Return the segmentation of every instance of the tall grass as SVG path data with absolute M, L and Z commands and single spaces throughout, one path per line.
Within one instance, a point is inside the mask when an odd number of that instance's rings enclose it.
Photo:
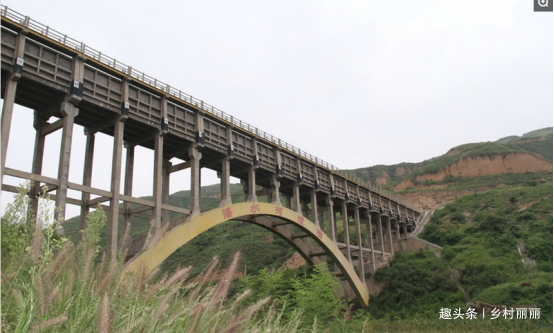
M 146 273 L 142 270 L 135 274 L 123 273 L 123 253 L 116 262 L 109 262 L 97 246 L 98 232 L 107 219 L 102 209 L 97 209 L 88 216 L 88 229 L 84 231 L 82 240 L 75 244 L 56 234 L 57 222 L 44 223 L 44 230 L 27 228 L 32 235 L 24 248 L 18 252 L 5 253 L 1 278 L 2 286 L 2 332 L 257 332 L 301 332 L 298 328 L 302 318 L 300 310 L 291 320 L 283 321 L 282 314 L 273 309 L 259 321 L 254 316 L 271 299 L 265 298 L 245 307 L 241 302 L 245 295 L 240 295 L 234 299 L 228 299 L 229 290 L 240 260 L 240 253 L 235 254 L 232 262 L 217 283 L 213 281 L 219 264 L 215 259 L 200 277 L 190 281 L 186 280 L 190 267 L 178 268 L 171 274 Z M 2 217 L 2 226 L 7 229 L 30 224 L 26 214 L 12 215 Z M 10 242 L 2 236 L 3 244 Z

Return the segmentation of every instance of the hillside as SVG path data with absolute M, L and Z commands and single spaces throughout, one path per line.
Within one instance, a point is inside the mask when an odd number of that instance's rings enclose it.
M 460 196 L 489 189 L 523 183 L 530 181 L 544 181 L 552 172 L 552 128 L 547 128 L 530 132 L 520 136 L 512 136 L 500 139 L 495 142 L 474 143 L 466 144 L 453 148 L 441 156 L 418 163 L 405 163 L 389 166 L 380 165 L 371 167 L 352 170 L 358 177 L 395 193 L 400 197 L 411 202 L 422 209 L 435 209 L 440 207 Z
M 553 228 L 552 127 L 527 133 L 522 136 L 510 136 L 493 142 L 465 144 L 451 149 L 444 155 L 424 162 L 411 164 L 409 170 L 405 164 L 385 167 L 379 166 L 355 170 L 360 175 L 377 175 L 385 188 L 424 209 L 437 209 L 419 237 L 444 247 L 439 258 L 430 252 L 399 253 L 392 264 L 377 271 L 373 279 L 384 286 L 381 292 L 371 303 L 369 310 L 376 318 L 394 318 L 435 317 L 440 307 L 465 308 L 469 304 L 479 309 L 528 304 L 541 309 L 541 316 L 552 319 L 552 260 Z

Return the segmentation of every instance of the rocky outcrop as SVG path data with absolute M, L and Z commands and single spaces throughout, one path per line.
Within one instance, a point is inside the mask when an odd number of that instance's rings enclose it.
M 436 173 L 429 173 L 416 176 L 416 181 L 444 181 L 447 176 L 458 177 L 473 177 L 497 174 L 516 173 L 544 171 L 552 172 L 553 168 L 552 162 L 547 161 L 526 153 L 513 153 L 502 156 L 502 155 L 475 157 L 462 159 L 448 166 L 443 168 Z

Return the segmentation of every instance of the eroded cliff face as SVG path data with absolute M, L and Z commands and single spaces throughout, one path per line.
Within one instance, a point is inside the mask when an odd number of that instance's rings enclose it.
M 515 153 L 502 156 L 466 158 L 442 169 L 438 172 L 419 175 L 416 179 L 421 182 L 429 181 L 438 182 L 431 184 L 415 184 L 411 180 L 407 179 L 396 185 L 392 190 L 397 191 L 402 191 L 411 188 L 419 189 L 424 191 L 401 193 L 395 194 L 400 198 L 409 202 L 421 209 L 438 209 L 462 196 L 478 191 L 488 190 L 486 187 L 451 191 L 447 190 L 448 184 L 439 182 L 444 181 L 447 176 L 458 177 L 473 177 L 511 173 L 535 172 L 540 171 L 552 172 L 553 168 L 552 162 L 547 161 L 526 153 Z M 501 183 L 497 186 L 504 186 Z
M 526 153 L 513 153 L 503 156 L 497 155 L 490 157 L 478 157 L 462 159 L 453 164 L 442 169 L 438 172 L 419 175 L 416 179 L 418 181 L 443 181 L 447 175 L 455 177 L 474 177 L 498 174 L 531 172 L 544 171 L 552 172 L 553 168 L 552 162 L 547 161 Z

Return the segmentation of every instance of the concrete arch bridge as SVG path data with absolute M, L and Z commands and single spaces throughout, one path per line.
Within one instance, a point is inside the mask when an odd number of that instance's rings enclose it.
M 3 100 L 1 127 L 1 182 L 3 191 L 17 191 L 14 186 L 4 182 L 4 176 L 34 180 L 34 186 L 30 194 L 35 212 L 38 205 L 37 195 L 44 191 L 51 192 L 59 209 L 57 218 L 65 218 L 66 205 L 77 205 L 81 210 L 81 228 L 86 228 L 86 214 L 99 203 L 108 213 L 108 254 L 113 260 L 121 247 L 128 246 L 132 215 L 152 220 L 149 237 L 142 252 L 128 264 L 130 269 L 142 263 L 152 269 L 186 240 L 197 235 L 211 226 L 233 219 L 242 219 L 258 224 L 288 240 L 308 261 L 314 263 L 326 257 L 332 257 L 343 276 L 350 282 L 362 304 L 367 305 L 369 297 L 365 283 L 365 272 L 371 271 L 387 260 L 399 249 L 420 216 L 420 211 L 391 195 L 340 171 L 336 167 L 242 121 L 202 101 L 139 71 L 83 43 L 2 5 L 1 10 L 1 92 Z M 9 142 L 15 103 L 34 110 L 33 124 L 35 141 L 32 167 L 28 170 L 18 170 L 6 164 L 7 151 L 18 147 Z M 153 191 L 151 201 L 132 196 L 136 146 L 153 150 Z M 110 189 L 92 187 L 95 138 L 98 132 L 113 137 Z M 203 213 L 200 201 L 200 175 L 203 169 L 212 169 L 220 175 L 220 207 Z M 82 182 L 69 182 L 74 125 L 85 128 L 86 142 Z M 171 205 L 168 199 L 172 173 L 185 169 L 190 169 L 190 206 L 186 208 Z M 57 178 L 43 175 L 44 150 L 46 136 L 61 130 Z M 232 203 L 230 191 L 230 177 L 239 178 L 244 185 L 247 203 Z M 162 228 L 169 220 L 169 212 L 181 214 L 184 222 L 165 234 Z M 345 233 L 337 235 L 337 223 L 340 219 Z M 257 200 L 260 195 L 267 196 L 267 204 Z M 117 233 L 121 222 L 125 231 L 122 235 Z M 313 239 L 311 246 L 307 239 Z

